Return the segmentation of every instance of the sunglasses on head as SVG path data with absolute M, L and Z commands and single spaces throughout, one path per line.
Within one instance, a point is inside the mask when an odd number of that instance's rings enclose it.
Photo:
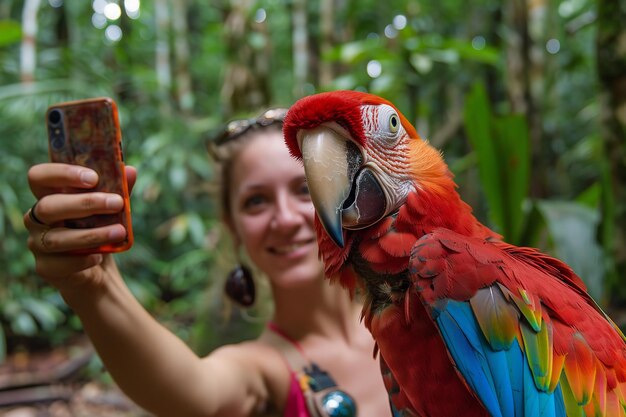
M 267 110 L 257 117 L 255 118 L 233 120 L 226 124 L 210 141 L 215 146 L 219 146 L 236 139 L 253 129 L 268 127 L 275 124 L 282 124 L 288 109 L 284 108 L 273 108 Z

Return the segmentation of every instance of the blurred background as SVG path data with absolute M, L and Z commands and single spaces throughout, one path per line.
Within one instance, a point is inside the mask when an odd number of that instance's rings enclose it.
M 44 113 L 48 106 L 59 101 L 100 96 L 111 96 L 119 105 L 126 161 L 140 170 L 131 201 L 136 242 L 132 250 L 116 257 L 132 290 L 148 310 L 202 355 L 221 344 L 253 337 L 272 308 L 263 300 L 251 311 L 242 312 L 223 299 L 222 288 L 226 272 L 232 265 L 232 248 L 219 226 L 213 192 L 213 167 L 205 152 L 205 140 L 228 119 L 253 116 L 267 106 L 286 106 L 304 95 L 335 89 L 356 89 L 380 95 L 395 103 L 431 144 L 442 149 L 460 187 L 460 193 L 482 220 L 515 244 L 538 247 L 565 260 L 583 277 L 593 295 L 621 326 L 624 322 L 626 266 L 626 0 L 385 0 L 216 0 L 93 0 L 1 0 L 0 5 L 0 329 L 0 414 L 14 416 L 142 416 L 116 389 L 82 334 L 80 324 L 55 292 L 35 276 L 33 256 L 27 250 L 22 215 L 34 202 L 26 181 L 28 166 L 48 160 Z

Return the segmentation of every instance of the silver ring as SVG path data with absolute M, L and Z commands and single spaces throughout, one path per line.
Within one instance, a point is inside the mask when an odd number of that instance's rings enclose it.
M 42 226 L 48 226 L 48 225 L 41 221 L 35 214 L 35 210 L 39 200 L 35 202 L 29 211 L 28 215 L 31 220 L 35 223 Z

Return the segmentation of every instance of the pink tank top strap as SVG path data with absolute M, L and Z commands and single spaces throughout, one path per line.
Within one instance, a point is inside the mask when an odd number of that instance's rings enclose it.
M 287 363 L 291 376 L 291 382 L 284 417 L 327 417 L 331 415 L 339 415 L 349 417 L 357 417 L 357 408 L 354 399 L 347 393 L 339 388 L 333 379 L 328 373 L 306 358 L 305 352 L 299 344 L 285 333 L 272 322 L 267 324 L 267 330 L 261 335 L 261 339 L 281 352 Z
M 305 397 L 298 379 L 298 370 L 306 366 L 306 362 L 303 358 L 303 352 L 299 344 L 288 336 L 271 321 L 267 325 L 268 330 L 262 334 L 261 339 L 280 351 L 290 372 L 290 384 L 284 413 L 284 417 L 310 417 Z

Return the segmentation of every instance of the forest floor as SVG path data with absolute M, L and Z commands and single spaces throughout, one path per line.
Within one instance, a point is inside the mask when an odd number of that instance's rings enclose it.
M 26 404 L 0 407 L 0 416 L 5 417 L 149 417 L 150 415 L 135 405 L 129 400 L 115 387 L 104 387 L 92 382 L 88 382 L 83 385 L 75 385 L 65 391 L 66 396 L 61 399 L 47 400 Z
M 10 355 L 0 366 L 0 417 L 146 417 L 151 416 L 130 401 L 109 378 L 103 377 L 95 380 L 89 376 L 94 374 L 94 370 L 86 371 L 93 366 L 95 354 L 87 339 L 83 339 L 75 343 L 49 351 L 37 353 L 20 352 Z

